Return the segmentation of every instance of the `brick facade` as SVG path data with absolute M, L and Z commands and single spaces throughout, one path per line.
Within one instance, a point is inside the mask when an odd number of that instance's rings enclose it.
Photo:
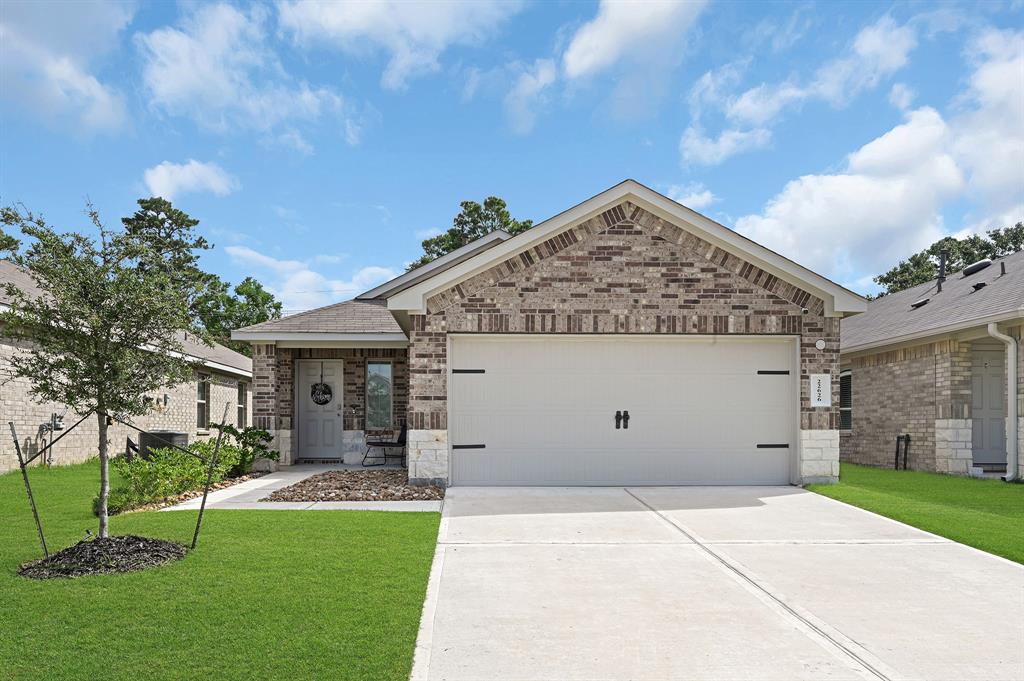
M 614 334 L 778 334 L 800 336 L 800 428 L 804 431 L 835 431 L 838 427 L 838 378 L 832 381 L 832 408 L 811 408 L 809 374 L 824 373 L 839 377 L 839 319 L 825 316 L 823 301 L 675 225 L 626 201 L 428 299 L 426 315 L 411 315 L 409 359 L 409 413 L 410 441 L 431 443 L 422 449 L 410 446 L 410 478 L 447 478 L 447 463 L 434 443 L 447 441 L 447 333 Z M 802 436 L 799 442 L 808 444 L 814 464 L 800 464 L 800 480 L 835 480 L 839 438 L 832 433 L 821 437 Z M 824 340 L 825 350 L 816 350 L 815 341 Z
M 344 446 L 339 456 L 343 455 L 347 463 L 361 460 L 365 437 L 365 396 L 366 364 L 368 360 L 383 360 L 392 363 L 393 400 L 392 405 L 393 424 L 390 429 L 399 429 L 405 420 L 408 400 L 408 351 L 404 348 L 364 348 L 354 349 L 332 348 L 278 348 L 274 345 L 260 344 L 254 346 L 253 358 L 255 383 L 253 412 L 254 424 L 275 434 L 275 448 L 281 452 L 281 464 L 294 463 L 298 456 L 298 443 L 294 433 L 295 422 L 294 397 L 295 362 L 307 359 L 318 360 L 343 359 L 343 434 Z
M 932 342 L 843 359 L 842 368 L 851 370 L 851 429 L 840 433 L 841 460 L 891 468 L 894 464 L 896 435 L 911 434 L 909 468 L 963 475 L 970 475 L 972 466 L 972 413 L 971 341 L 947 338 Z M 1024 407 L 1024 381 L 1020 377 L 1020 369 L 1024 369 L 1024 353 L 1019 353 L 1017 403 Z M 1015 327 L 1009 334 L 1019 338 L 1023 327 Z M 984 337 L 975 341 L 991 345 L 991 339 Z
M 63 405 L 37 402 L 31 397 L 29 380 L 14 377 L 9 362 L 11 356 L 26 346 L 3 338 L 0 342 L 0 405 L 2 409 L 0 440 L 0 473 L 15 469 L 18 464 L 7 422 L 14 421 L 23 453 L 29 457 L 39 450 L 50 437 L 39 428 L 49 422 L 52 413 L 63 414 L 64 427 L 69 427 L 80 418 Z M 152 394 L 154 405 L 151 413 L 133 418 L 132 422 L 145 430 L 171 430 L 188 433 L 191 440 L 206 438 L 210 432 L 197 430 L 197 384 L 193 381 L 160 389 Z M 98 425 L 95 416 L 91 416 L 53 447 L 53 463 L 57 465 L 81 462 L 97 455 Z M 220 421 L 225 404 L 229 404 L 228 423 L 237 423 L 237 385 L 240 380 L 250 385 L 247 395 L 251 395 L 251 379 L 209 371 L 211 378 L 210 403 L 210 419 Z M 138 443 L 138 433 L 118 423 L 108 429 L 111 453 L 123 452 L 127 436 Z M 252 412 L 250 403 L 246 413 Z M 41 464 L 45 457 L 36 460 Z M 168 397 L 166 406 L 163 395 Z

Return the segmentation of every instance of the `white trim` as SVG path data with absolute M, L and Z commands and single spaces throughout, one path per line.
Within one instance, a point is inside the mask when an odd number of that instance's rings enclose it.
M 502 230 L 495 230 L 463 246 L 420 267 L 405 273 L 375 288 L 358 295 L 354 300 L 370 300 L 383 297 L 399 289 L 410 286 L 432 276 L 431 272 L 447 268 L 464 260 L 491 246 L 496 242 L 501 242 L 511 238 L 510 234 Z
M 286 347 L 282 342 L 297 343 L 366 343 L 408 344 L 408 339 L 404 333 L 344 333 L 322 332 L 285 332 L 271 331 L 255 332 L 233 331 L 232 340 L 240 340 L 253 342 L 274 343 Z
M 870 350 L 877 350 L 914 341 L 921 341 L 934 337 L 939 337 L 973 329 L 977 326 L 979 331 L 978 336 L 986 336 L 987 332 L 984 327 L 993 322 L 999 323 L 1019 319 L 1024 320 L 1024 307 L 1010 312 L 998 313 L 936 328 L 895 336 L 881 340 L 841 349 L 841 355 L 847 356 Z
M 629 200 L 641 207 L 744 259 L 787 282 L 822 298 L 828 315 L 835 316 L 864 312 L 868 302 L 860 296 L 774 252 L 632 180 L 627 180 L 510 239 L 441 272 L 388 298 L 388 310 L 403 310 L 420 314 L 425 313 L 426 301 L 430 296 L 485 270 L 497 262 L 507 259 L 544 241 L 561 231 L 586 220 L 625 200 Z

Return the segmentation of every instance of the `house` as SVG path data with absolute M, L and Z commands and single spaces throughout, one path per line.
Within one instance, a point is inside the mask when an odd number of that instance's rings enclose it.
M 896 436 L 910 435 L 908 462 L 910 468 L 964 475 L 988 472 L 1024 478 L 1024 447 L 1019 434 L 1024 426 L 1024 354 L 1020 343 L 1024 326 L 1024 251 L 992 261 L 982 261 L 960 272 L 871 301 L 865 313 L 843 320 L 841 345 L 842 395 L 841 460 L 890 467 L 895 466 Z
M 187 433 L 190 441 L 211 436 L 209 424 L 222 418 L 225 404 L 229 404 L 229 422 L 245 426 L 250 423 L 252 370 L 251 358 L 220 345 L 208 346 L 189 335 L 182 335 L 181 340 L 186 353 L 198 366 L 194 381 L 162 388 L 152 395 L 153 410 L 132 420 L 144 430 L 168 430 Z M 14 423 L 24 455 L 31 456 L 60 432 L 52 433 L 48 426 L 55 417 L 67 428 L 80 418 L 64 404 L 36 402 L 30 395 L 28 380 L 14 376 L 9 358 L 24 348 L 24 343 L 5 336 L 0 333 L 0 473 L 16 468 L 18 463 L 8 422 Z M 65 464 L 83 461 L 97 454 L 98 428 L 95 417 L 90 417 L 55 445 L 50 455 L 53 464 Z M 0 310 L 12 303 L 1 286 L 11 282 L 27 293 L 39 291 L 30 275 L 10 261 L 0 259 Z M 113 452 L 123 451 L 128 436 L 138 442 L 138 433 L 116 423 L 108 429 Z
M 237 330 L 232 337 L 254 345 L 254 424 L 273 433 L 284 464 L 325 460 L 360 461 L 367 433 L 407 426 L 409 475 L 412 482 L 461 485 L 778 484 L 837 480 L 839 460 L 839 320 L 866 308 L 863 298 L 632 180 L 627 180 L 513 237 L 497 232 L 346 302 Z

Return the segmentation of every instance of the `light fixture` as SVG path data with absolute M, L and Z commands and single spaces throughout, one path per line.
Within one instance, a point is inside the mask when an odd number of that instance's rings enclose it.
M 826 345 L 825 341 L 822 339 L 818 339 L 815 343 L 815 348 L 820 351 L 825 349 Z

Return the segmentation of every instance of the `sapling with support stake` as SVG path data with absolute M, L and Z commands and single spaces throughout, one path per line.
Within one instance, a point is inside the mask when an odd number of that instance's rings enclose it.
M 196 301 L 208 286 L 208 278 L 198 268 L 198 251 L 208 248 L 208 243 L 194 232 L 197 222 L 162 198 L 140 199 L 138 212 L 122 220 L 123 229 L 107 228 L 90 205 L 86 211 L 92 225 L 82 232 L 57 232 L 40 217 L 17 205 L 0 209 L 0 223 L 20 229 L 28 246 L 10 258 L 30 276 L 36 290 L 25 291 L 10 283 L 4 288 L 11 304 L 0 316 L 6 335 L 26 342 L 26 350 L 10 358 L 14 376 L 28 379 L 33 399 L 64 404 L 77 413 L 93 412 L 98 420 L 98 452 L 100 465 L 99 538 L 108 538 L 109 454 L 108 426 L 117 418 L 146 414 L 151 408 L 150 394 L 194 378 L 195 365 L 182 344 L 186 334 L 203 340 L 207 337 L 196 316 Z
M 221 422 L 222 427 L 219 428 L 213 453 L 212 453 L 208 468 L 208 472 L 194 534 L 191 545 L 192 551 L 196 548 L 204 514 L 208 495 L 211 484 L 221 445 L 224 432 L 223 424 L 227 423 L 227 418 L 230 402 L 225 404 L 225 407 Z

